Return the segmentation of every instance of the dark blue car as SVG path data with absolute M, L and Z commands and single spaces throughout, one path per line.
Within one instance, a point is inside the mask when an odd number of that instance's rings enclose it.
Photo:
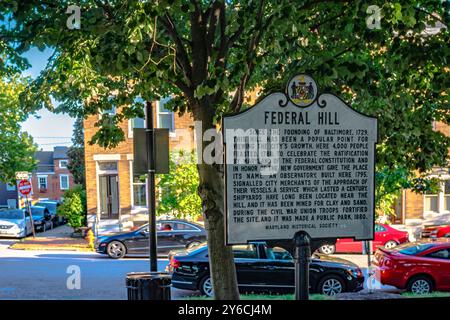
M 166 255 L 170 251 L 175 249 L 190 248 L 194 247 L 206 241 L 206 231 L 201 225 L 183 220 L 160 220 L 157 224 L 157 249 L 158 255 Z M 145 225 L 134 231 L 118 233 L 111 235 L 102 236 L 98 237 L 95 245 L 97 253 L 105 254 L 114 259 L 119 259 L 128 256 L 142 256 L 144 257 L 149 255 L 149 248 L 148 225 Z
M 284 249 L 277 247 L 271 248 L 263 242 L 256 242 L 245 245 L 233 245 L 233 251 L 239 290 L 243 292 L 293 293 L 295 286 L 294 264 L 291 254 Z M 343 292 L 355 292 L 363 289 L 364 277 L 360 268 L 352 262 L 342 259 L 314 253 L 310 266 L 310 293 L 319 293 L 331 296 Z M 173 287 L 186 290 L 200 291 L 203 295 L 213 296 L 213 288 L 209 268 L 208 247 L 204 245 L 192 249 L 169 253 L 169 265 L 166 270 L 172 273 L 172 283 Z

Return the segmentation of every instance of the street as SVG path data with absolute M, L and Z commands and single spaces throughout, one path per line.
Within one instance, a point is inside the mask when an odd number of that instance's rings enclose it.
M 27 251 L 6 249 L 17 240 L 1 239 L 0 244 L 0 299 L 56 299 L 60 300 L 83 299 L 107 300 L 112 299 L 127 299 L 127 294 L 125 286 L 125 278 L 127 273 L 149 271 L 149 262 L 145 259 L 133 259 L 113 260 L 95 253 L 90 253 L 70 251 Z M 81 289 L 68 289 L 67 280 L 74 272 L 67 273 L 69 266 L 80 267 Z M 178 299 L 183 296 L 198 294 L 194 292 L 172 289 L 172 299 Z M 168 263 L 166 259 L 159 259 L 158 264 L 159 270 L 163 271 Z
M 149 261 L 144 259 L 125 258 L 117 261 L 96 253 L 69 251 L 50 251 L 16 250 L 7 248 L 18 240 L 10 239 L 0 239 L 0 299 L 33 299 L 68 300 L 75 299 L 92 300 L 127 299 L 127 294 L 125 286 L 125 277 L 128 272 L 144 272 L 149 270 Z M 335 255 L 352 261 L 360 266 L 367 278 L 367 257 L 362 255 Z M 172 288 L 172 299 L 181 299 L 185 297 L 199 295 L 198 292 L 180 290 Z M 80 270 L 80 288 L 70 288 L 74 274 L 74 270 Z M 158 270 L 163 271 L 168 263 L 167 259 L 158 259 Z M 393 287 L 381 286 L 381 290 L 392 291 Z

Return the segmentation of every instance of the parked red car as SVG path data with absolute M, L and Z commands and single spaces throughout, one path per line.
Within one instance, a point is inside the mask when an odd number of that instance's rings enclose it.
M 437 240 L 425 239 L 418 242 L 403 244 L 391 250 L 380 248 L 375 252 L 373 264 L 378 270 L 380 275 L 380 281 L 382 284 L 394 286 L 400 289 L 406 289 L 411 292 L 418 294 L 424 294 L 432 292 L 433 290 L 442 291 L 450 291 L 450 239 L 446 238 L 442 238 Z
M 446 237 L 450 238 L 450 225 L 441 225 L 439 226 L 428 226 L 423 229 L 421 235 L 422 238 L 439 238 Z
M 373 242 L 374 251 L 377 247 L 382 246 L 386 248 L 393 248 L 402 243 L 408 242 L 409 236 L 408 232 L 395 229 L 387 225 L 383 224 L 375 224 L 375 234 Z M 342 253 L 361 253 L 363 250 L 363 241 L 356 241 L 350 238 L 344 238 L 342 239 L 338 239 L 335 245 L 330 244 L 326 244 L 322 246 L 318 249 L 321 253 L 325 254 Z

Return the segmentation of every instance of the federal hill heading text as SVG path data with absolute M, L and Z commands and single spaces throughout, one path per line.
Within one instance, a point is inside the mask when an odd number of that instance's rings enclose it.
M 278 125 L 278 124 L 293 125 L 307 125 L 312 124 L 308 116 L 308 112 L 304 112 L 282 111 L 265 111 L 265 124 Z M 318 112 L 317 119 L 317 125 L 339 125 L 338 114 L 337 112 Z

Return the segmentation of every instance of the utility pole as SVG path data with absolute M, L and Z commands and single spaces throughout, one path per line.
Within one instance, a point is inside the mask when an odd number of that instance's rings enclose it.
M 150 270 L 152 272 L 157 272 L 157 242 L 156 219 L 156 209 L 155 186 L 155 135 L 152 104 L 150 101 L 146 101 L 146 106 L 145 110 L 146 118 L 146 132 L 147 154 L 147 166 L 148 170 L 147 177 L 148 210 L 149 242 L 149 248 Z

